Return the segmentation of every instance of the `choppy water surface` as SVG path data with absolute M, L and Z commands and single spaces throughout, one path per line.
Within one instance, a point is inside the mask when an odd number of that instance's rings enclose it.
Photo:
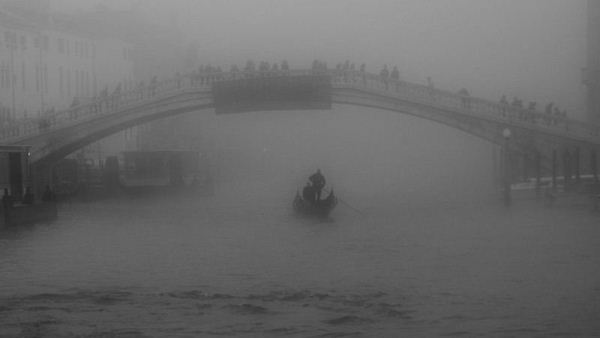
M 52 337 L 75 336 L 163 337 L 170 336 L 272 336 L 323 337 L 360 336 L 379 337 L 448 335 L 453 336 L 584 336 L 600 333 L 600 215 L 584 207 L 547 209 L 532 202 L 518 204 L 510 211 L 488 201 L 467 205 L 455 202 L 417 205 L 406 201 L 371 201 L 370 205 L 362 204 L 364 216 L 340 205 L 329 222 L 294 218 L 289 212 L 288 199 L 268 198 L 258 200 L 224 195 L 211 198 L 143 198 L 63 205 L 57 223 L 0 232 L 0 336 Z

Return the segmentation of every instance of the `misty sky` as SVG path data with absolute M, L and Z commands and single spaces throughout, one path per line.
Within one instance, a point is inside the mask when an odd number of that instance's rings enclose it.
M 74 11 L 90 8 L 99 3 L 125 9 L 135 6 L 153 20 L 165 25 L 176 23 L 189 40 L 198 42 L 202 62 L 227 67 L 233 63 L 243 64 L 246 59 L 277 61 L 287 59 L 292 66 L 308 66 L 314 58 L 324 59 L 332 66 L 347 59 L 358 64 L 366 62 L 368 71 L 378 72 L 383 64 L 397 65 L 404 80 L 424 83 L 428 75 L 439 88 L 456 91 L 465 86 L 475 96 L 496 100 L 504 93 L 510 98 L 516 95 L 525 101 L 538 100 L 538 107 L 552 100 L 568 110 L 571 116 L 584 117 L 584 88 L 581 84 L 581 68 L 585 66 L 586 32 L 586 0 L 309 0 L 52 0 L 56 9 Z

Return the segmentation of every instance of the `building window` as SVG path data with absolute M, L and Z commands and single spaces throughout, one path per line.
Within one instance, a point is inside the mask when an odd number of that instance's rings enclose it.
M 26 91 L 26 74 L 25 63 L 23 63 L 22 66 L 22 75 L 21 73 L 22 79 L 22 90 L 25 91 Z
M 17 37 L 16 33 L 8 31 L 6 31 L 5 34 L 4 39 L 5 37 L 5 43 L 8 49 L 16 49 L 17 45 Z
M 65 52 L 65 42 L 63 38 L 59 38 L 57 41 L 58 51 L 60 54 L 64 54 Z
M 90 97 L 90 83 L 89 72 L 85 72 L 85 88 L 86 96 L 89 97 Z
M 67 97 L 70 98 L 71 96 L 71 73 L 70 69 L 68 69 L 66 70 L 66 74 L 67 92 Z
M 48 51 L 49 47 L 49 40 L 48 36 L 44 35 L 42 38 L 42 48 L 44 51 Z
M 79 77 L 79 70 L 75 70 L 75 96 L 80 96 L 80 92 L 79 90 L 80 86 Z
M 4 63 L 3 61 L 0 67 L 0 84 L 1 88 L 5 88 L 5 87 L 6 69 Z
M 38 65 L 36 65 L 35 72 L 36 83 L 35 88 L 36 88 L 36 92 L 39 92 L 40 90 L 40 81 L 41 75 L 40 66 Z
M 60 99 L 64 99 L 64 81 L 63 66 L 59 67 L 59 96 L 62 98 Z
M 45 93 L 48 93 L 48 71 L 46 63 L 43 67 L 43 88 Z

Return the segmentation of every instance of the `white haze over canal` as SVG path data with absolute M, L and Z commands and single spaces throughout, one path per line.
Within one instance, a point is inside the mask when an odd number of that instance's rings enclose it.
M 280 337 L 369 337 L 496 336 L 505 337 L 591 336 L 600 333 L 600 213 L 592 211 L 588 201 L 562 201 L 550 209 L 530 198 L 520 198 L 507 210 L 493 189 L 493 146 L 463 132 L 409 116 L 357 107 L 335 106 L 333 111 L 275 112 L 216 116 L 210 111 L 201 112 L 186 125 L 196 132 L 184 145 L 198 145 L 209 154 L 216 185 L 214 196 L 124 196 L 111 200 L 61 204 L 59 220 L 52 224 L 0 230 L 0 337 L 209 337 L 213 336 Z M 375 0 L 297 0 L 109 1 L 51 0 L 57 9 L 76 13 L 101 3 L 120 9 L 135 8 L 153 22 L 181 30 L 184 42 L 198 45 L 198 62 L 228 69 L 231 64 L 244 64 L 247 60 L 277 62 L 287 58 L 292 68 L 308 68 L 313 59 L 324 59 L 331 67 L 340 62 L 366 63 L 368 71 L 377 73 L 384 64 L 400 67 L 401 79 L 421 83 L 432 77 L 436 87 L 454 92 L 465 86 L 473 95 L 496 101 L 504 94 L 543 105 L 552 101 L 578 119 L 584 116 L 580 70 L 585 66 L 585 0 Z M 291 200 L 310 174 L 319 167 L 342 200 L 328 221 L 300 220 L 291 214 Z
M 213 145 L 219 155 L 215 160 L 216 196 L 152 196 L 61 205 L 60 219 L 54 224 L 4 230 L 0 234 L 0 336 L 85 337 L 112 336 L 138 337 L 247 336 L 302 336 L 428 337 L 441 335 L 534 336 L 588 336 L 599 332 L 600 280 L 598 242 L 600 238 L 599 216 L 586 203 L 548 208 L 531 200 L 518 200 L 509 211 L 502 206 L 491 185 L 491 145 L 460 132 L 415 118 L 384 112 L 338 106 L 327 112 L 277 112 L 224 116 L 206 115 L 198 120 L 201 130 L 217 133 Z M 317 166 L 321 168 L 342 199 L 363 213 L 359 214 L 340 203 L 329 221 L 302 220 L 291 215 L 290 205 L 294 192 Z

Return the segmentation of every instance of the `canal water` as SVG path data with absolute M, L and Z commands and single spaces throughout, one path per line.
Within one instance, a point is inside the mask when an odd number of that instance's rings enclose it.
M 291 135 L 279 131 L 277 144 L 267 139 L 278 132 L 261 133 L 256 130 L 273 127 L 240 118 L 254 136 L 240 137 L 236 122 L 225 119 L 219 121 L 221 157 L 214 159 L 217 182 L 215 196 L 188 195 L 122 196 L 111 200 L 65 203 L 56 222 L 0 231 L 0 337 L 381 337 L 486 336 L 507 337 L 592 336 L 600 333 L 600 214 L 585 203 L 558 203 L 553 209 L 531 199 L 517 199 L 509 210 L 501 205 L 499 196 L 490 195 L 488 169 L 448 160 L 466 152 L 479 159 L 492 157 L 488 146 L 473 144 L 470 137 L 408 119 L 398 120 L 394 116 L 375 123 L 344 111 L 358 128 L 331 123 L 341 111 L 312 118 L 330 130 L 341 129 L 353 136 L 330 138 L 325 149 L 336 149 L 349 155 L 336 159 L 310 142 L 323 133 L 310 133 L 312 125 L 288 116 L 272 123 L 302 130 Z M 292 197 L 318 163 L 342 200 L 328 220 L 297 218 L 290 211 Z M 319 159 L 303 168 L 299 165 L 308 157 Z M 372 138 L 374 127 L 387 139 Z M 432 142 L 432 134 L 446 141 Z
M 250 203 L 242 198 L 145 198 L 62 205 L 60 219 L 53 224 L 5 230 L 0 233 L 0 337 L 103 337 L 298 336 L 362 336 L 373 337 L 418 336 L 586 336 L 600 333 L 600 216 L 582 205 L 549 209 L 532 202 L 522 202 L 509 211 L 493 202 L 463 203 L 437 201 L 436 207 L 389 203 L 366 206 L 361 215 L 341 205 L 330 220 L 299 219 L 291 215 L 288 200 L 265 199 Z

